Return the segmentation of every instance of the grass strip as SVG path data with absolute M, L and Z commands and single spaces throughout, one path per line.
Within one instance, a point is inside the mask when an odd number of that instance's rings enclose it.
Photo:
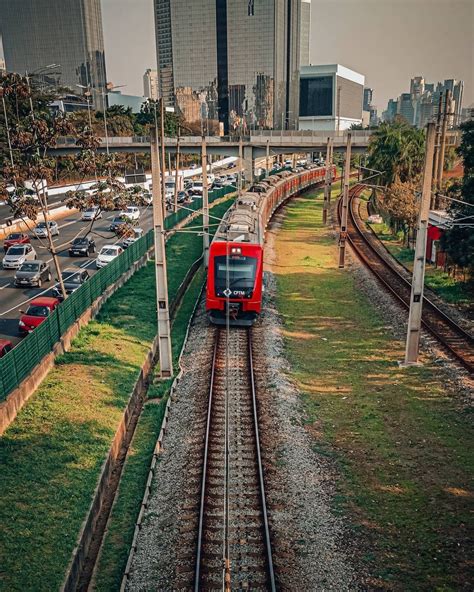
M 113 507 L 104 541 L 93 588 L 98 592 L 108 592 L 119 589 L 133 537 L 134 530 L 145 488 L 154 447 L 160 431 L 170 383 L 166 380 L 167 385 L 160 383 L 151 386 L 149 390 L 150 401 L 145 406 L 138 423 L 125 465 L 115 503 Z M 200 268 L 189 287 L 174 320 L 172 331 L 174 364 L 178 363 L 179 352 L 183 344 L 188 323 L 205 277 L 204 269 Z
M 101 468 L 146 354 L 156 333 L 156 316 L 154 280 L 154 265 L 150 263 L 135 274 L 102 308 L 97 318 L 80 331 L 69 352 L 58 358 L 55 366 L 0 440 L 0 519 L 2 526 L 0 533 L 0 591 L 52 591 L 60 587 L 83 520 L 86 515 Z M 170 299 L 174 296 L 192 262 L 200 256 L 203 239 L 196 234 L 178 233 L 170 238 L 167 246 Z M 222 215 L 231 202 L 231 198 L 212 209 L 213 215 Z M 190 222 L 191 227 L 199 224 L 199 219 Z
M 334 511 L 344 513 L 352 527 L 360 536 L 363 559 L 371 575 L 370 587 L 379 590 L 467 590 L 472 580 L 472 557 L 469 551 L 469 535 L 472 531 L 473 465 L 473 430 L 468 413 L 453 396 L 449 387 L 450 377 L 440 368 L 425 360 L 423 367 L 400 369 L 396 361 L 403 359 L 403 344 L 392 337 L 387 322 L 358 288 L 351 272 L 338 269 L 337 248 L 330 235 L 331 230 L 322 226 L 322 192 L 311 192 L 289 204 L 282 229 L 276 238 L 277 258 L 275 269 L 278 289 L 277 304 L 283 318 L 285 346 L 291 366 L 291 376 L 301 391 L 307 414 L 307 426 L 316 452 L 332 458 L 339 468 L 338 494 L 334 500 Z

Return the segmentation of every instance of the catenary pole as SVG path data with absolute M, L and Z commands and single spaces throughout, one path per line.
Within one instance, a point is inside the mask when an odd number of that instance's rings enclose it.
M 438 190 L 442 190 L 442 185 L 444 162 L 446 143 L 446 136 L 448 120 L 448 115 L 450 110 L 451 96 L 451 91 L 448 89 L 445 93 L 445 100 L 444 105 L 442 125 L 441 132 L 441 137 L 439 153 L 437 165 L 438 166 L 437 175 L 437 184 Z
M 334 141 L 331 137 L 330 142 L 330 149 L 329 153 L 330 165 L 329 177 L 328 190 L 328 213 L 330 210 L 331 198 L 332 186 L 333 176 L 332 178 L 333 162 L 334 160 L 333 155 Z
M 270 149 L 270 145 L 269 140 L 267 140 L 266 145 L 266 168 L 265 177 L 268 177 L 269 173 L 269 163 Z
M 242 135 L 240 135 L 239 142 L 239 148 L 238 175 L 238 194 L 239 198 L 242 192 L 242 181 L 243 159 L 243 146 Z
M 432 176 L 433 190 L 434 192 L 438 191 L 437 178 L 438 162 L 439 158 L 440 146 L 441 126 L 442 110 L 442 106 L 443 94 L 441 91 L 439 98 L 436 128 L 434 154 L 433 172 Z M 434 194 L 432 197 L 432 206 L 434 209 Z
M 152 193 L 154 237 L 157 314 L 158 338 L 160 373 L 162 378 L 171 377 L 173 373 L 170 322 L 168 296 L 166 254 L 165 246 L 164 223 L 163 208 L 162 204 L 164 196 L 161 191 L 160 174 L 160 161 L 158 140 L 156 132 L 152 137 L 151 148 L 152 180 Z
M 204 135 L 202 135 L 202 144 L 201 148 L 202 158 L 202 173 L 203 195 L 203 255 L 205 268 L 208 268 L 209 254 L 209 211 L 208 194 L 207 171 L 207 155 L 206 140 Z
M 344 182 L 342 202 L 341 229 L 339 243 L 339 268 L 344 268 L 345 262 L 345 246 L 347 235 L 348 206 L 349 190 L 350 167 L 351 155 L 351 133 L 349 132 L 347 136 L 347 141 L 344 165 Z
M 164 100 L 162 96 L 160 103 L 160 120 L 161 128 L 160 132 L 161 154 L 161 189 L 162 193 L 163 215 L 163 219 L 167 218 L 166 217 L 166 197 L 165 174 L 166 165 L 165 152 L 165 136 L 164 127 L 165 113 Z
M 178 184 L 179 178 L 180 156 L 180 137 L 181 129 L 178 124 L 177 137 L 177 145 L 176 160 L 175 164 L 176 168 L 175 173 L 175 180 L 174 203 L 174 212 L 177 212 L 178 206 L 177 207 Z
M 328 212 L 329 200 L 329 194 L 330 158 L 330 136 L 327 139 L 326 155 L 325 178 L 324 194 L 323 209 L 323 224 L 327 223 Z
M 416 364 L 418 360 L 421 328 L 424 283 L 426 252 L 427 233 L 432 181 L 433 160 L 435 137 L 435 123 L 429 123 L 427 130 L 426 152 L 425 159 L 421 203 L 418 221 L 414 260 L 408 324 L 404 365 Z

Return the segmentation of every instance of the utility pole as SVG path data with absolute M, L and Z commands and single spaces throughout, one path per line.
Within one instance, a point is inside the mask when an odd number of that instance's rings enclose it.
M 160 103 L 161 129 L 160 137 L 161 147 L 161 182 L 162 192 L 163 214 L 163 218 L 166 219 L 166 198 L 165 175 L 166 164 L 165 155 L 165 144 L 164 137 L 165 139 L 164 129 L 165 109 L 163 96 Z
M 330 139 L 329 164 L 329 171 L 328 192 L 328 212 L 330 209 L 331 199 L 332 185 L 333 177 L 332 179 L 333 161 L 334 161 L 333 154 L 333 139 Z
M 439 158 L 440 146 L 441 124 L 442 112 L 442 107 L 443 93 L 440 93 L 438 107 L 437 120 L 436 124 L 435 145 L 434 157 L 433 172 L 432 178 L 433 180 L 433 190 L 434 192 L 438 191 L 437 180 L 438 162 Z M 432 207 L 434 207 L 434 196 L 432 199 Z
M 207 157 L 206 140 L 204 135 L 202 135 L 202 144 L 201 148 L 202 154 L 202 171 L 203 193 L 203 255 L 205 268 L 208 268 L 209 254 L 209 210 L 208 195 L 207 172 Z
M 162 204 L 164 196 L 161 191 L 160 176 L 160 159 L 157 133 L 152 136 L 151 150 L 152 180 L 153 188 L 152 192 L 154 235 L 155 263 L 158 339 L 160 371 L 160 376 L 164 378 L 171 377 L 173 373 L 171 339 L 168 294 L 167 275 L 163 209 Z
M 437 165 L 438 166 L 437 175 L 437 185 L 438 191 L 442 189 L 442 184 L 444 163 L 446 143 L 446 137 L 448 118 L 448 112 L 450 111 L 451 95 L 451 91 L 448 89 L 445 93 L 445 99 L 441 132 L 441 137 L 439 153 Z
M 351 133 L 349 132 L 347 136 L 347 141 L 344 168 L 344 181 L 341 223 L 341 227 L 339 243 L 339 268 L 344 268 L 345 262 L 345 244 L 347 236 L 348 205 L 350 169 L 351 151 Z
M 425 269 L 427 233 L 432 181 L 433 159 L 435 136 L 435 123 L 429 123 L 427 129 L 426 151 L 424 168 L 422 193 L 420 210 L 418 222 L 413 271 L 407 334 L 404 365 L 416 364 L 418 360 L 422 313 Z
M 270 149 L 269 140 L 267 140 L 266 145 L 266 168 L 265 177 L 268 177 L 269 173 L 269 163 Z
M 337 131 L 339 135 L 340 127 L 340 98 L 341 86 L 337 87 Z
M 240 135 L 239 142 L 239 161 L 238 182 L 238 194 L 239 198 L 242 192 L 242 181 L 243 159 L 243 148 L 242 135 Z
M 176 164 L 175 162 L 176 167 L 175 174 L 175 181 L 174 202 L 174 212 L 177 212 L 177 206 L 178 184 L 179 178 L 180 156 L 180 126 L 178 125 L 177 141 Z
M 331 140 L 328 136 L 327 141 L 326 156 L 325 179 L 324 193 L 323 212 L 323 224 L 327 223 L 329 200 L 330 173 L 330 156 L 331 144 Z

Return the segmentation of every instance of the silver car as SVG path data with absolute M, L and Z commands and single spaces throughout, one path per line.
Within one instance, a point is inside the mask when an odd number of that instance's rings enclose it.
M 95 206 L 87 209 L 83 212 L 81 217 L 82 221 L 91 221 L 102 218 L 102 214 L 101 209 Z
M 47 238 L 47 231 L 46 222 L 41 222 L 35 227 L 34 232 L 37 238 Z M 56 221 L 48 221 L 49 229 L 50 227 L 50 232 L 52 236 L 59 236 L 59 227 Z
M 26 244 L 22 245 L 14 245 L 9 248 L 2 262 L 3 269 L 18 269 L 24 262 L 28 261 L 32 261 L 37 259 L 37 253 L 30 244 Z
M 43 282 L 47 282 L 51 281 L 51 271 L 48 263 L 38 260 L 33 261 L 27 261 L 23 263 L 16 273 L 14 282 L 16 287 L 31 286 L 36 286 L 40 288 Z

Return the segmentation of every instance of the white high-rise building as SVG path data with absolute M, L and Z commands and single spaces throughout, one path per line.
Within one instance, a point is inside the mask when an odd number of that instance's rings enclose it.
M 143 78 L 144 96 L 154 100 L 158 100 L 158 77 L 157 70 L 147 69 L 144 74 Z
M 301 0 L 300 42 L 300 66 L 306 66 L 310 65 L 310 45 L 311 23 L 311 0 Z

